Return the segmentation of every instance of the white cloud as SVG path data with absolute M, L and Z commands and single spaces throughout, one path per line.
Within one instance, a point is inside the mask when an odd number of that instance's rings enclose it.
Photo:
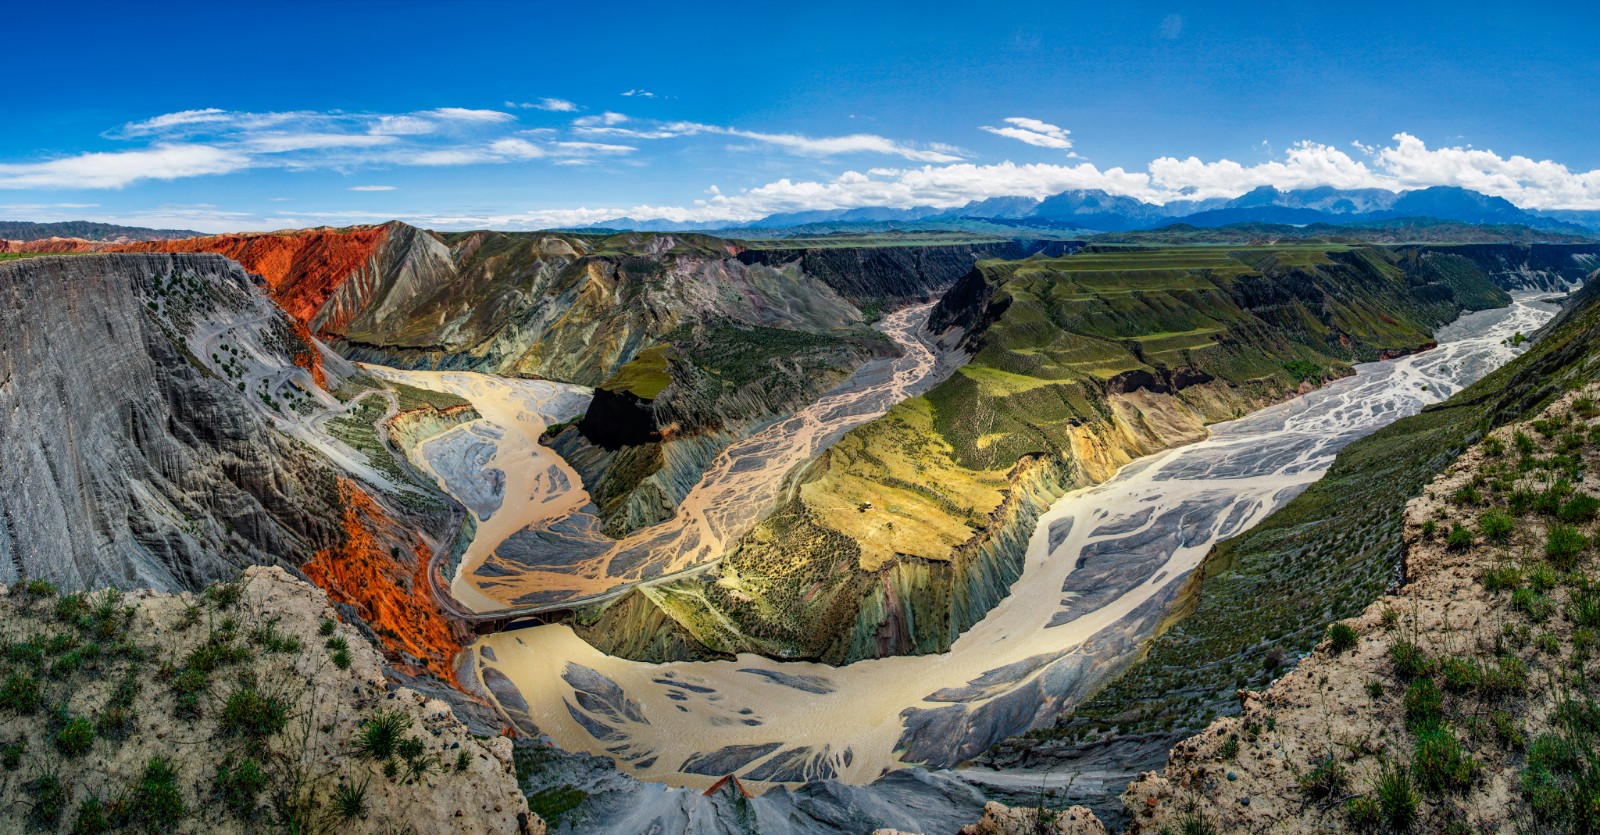
M 525 102 L 517 103 L 509 100 L 504 103 L 506 108 L 529 109 L 535 109 L 554 112 L 576 112 L 579 108 L 575 103 L 563 99 L 547 97 L 533 102 Z
M 1158 25 L 1157 32 L 1158 36 L 1166 40 L 1175 40 L 1181 35 L 1185 22 L 1183 17 L 1178 14 L 1167 14 Z
M 725 128 L 716 132 L 778 146 L 799 154 L 817 156 L 829 156 L 848 153 L 875 153 L 899 156 L 912 161 L 931 162 L 958 162 L 962 157 L 945 150 L 921 149 L 906 145 L 884 137 L 870 134 L 857 134 L 834 137 L 811 137 L 795 134 L 776 134 Z
M 396 141 L 395 135 L 373 134 L 304 133 L 263 133 L 250 136 L 240 142 L 240 147 L 251 152 L 275 154 L 306 150 L 348 148 L 370 148 L 392 144 Z
M 247 155 L 203 144 L 171 144 L 161 143 L 144 150 L 88 153 L 36 163 L 0 164 L 0 188 L 14 189 L 31 188 L 120 188 L 142 180 L 168 180 L 235 172 L 251 166 L 252 162 Z
M 442 107 L 427 111 L 419 115 L 430 116 L 444 120 L 468 122 L 486 122 L 490 123 L 511 121 L 517 118 L 511 114 L 495 110 L 473 109 L 454 107 Z
M 796 154 L 810 156 L 832 156 L 848 153 L 877 153 L 893 155 L 920 162 L 956 162 L 962 158 L 956 147 L 935 143 L 923 149 L 873 134 L 859 134 L 831 137 L 810 137 L 798 134 L 761 132 L 693 122 L 654 122 L 651 127 L 639 129 L 616 126 L 630 120 L 622 114 L 607 113 L 600 116 L 583 117 L 574 121 L 575 132 L 591 135 L 647 140 L 665 139 L 708 134 L 736 137 L 782 148 Z
M 363 185 L 359 186 L 352 186 L 347 190 L 357 192 L 377 192 L 396 191 L 397 187 L 390 185 Z
M 1042 121 L 1025 117 L 1010 117 L 1003 120 L 1010 126 L 1004 127 L 981 126 L 982 130 L 995 134 L 1018 140 L 1034 146 L 1062 150 L 1070 150 L 1074 144 L 1069 137 L 1070 131 Z
M 409 115 L 381 115 L 368 127 L 368 132 L 374 134 L 403 136 L 410 135 L 420 135 L 430 133 L 437 129 L 438 123 L 430 119 Z
M 623 96 L 628 97 L 634 97 L 655 98 L 657 97 L 655 93 L 641 89 L 631 89 L 620 94 Z
M 629 117 L 622 113 L 607 111 L 601 114 L 576 118 L 573 124 L 579 128 L 592 128 L 617 125 L 629 121 Z
M 615 144 L 578 141 L 559 141 L 550 144 L 554 148 L 563 151 L 579 153 L 598 153 L 607 154 L 628 153 L 638 150 L 634 146 Z

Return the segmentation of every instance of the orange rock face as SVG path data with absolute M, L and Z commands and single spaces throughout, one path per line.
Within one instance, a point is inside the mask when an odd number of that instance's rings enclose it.
M 49 238 L 29 241 L 0 240 L 0 253 L 70 253 L 96 251 L 105 245 L 78 238 Z
M 248 271 L 259 274 L 267 281 L 272 297 L 290 316 L 303 323 L 311 323 L 323 306 L 345 280 L 370 264 L 390 231 L 385 226 L 359 226 L 346 229 L 319 228 L 273 233 L 220 235 L 176 240 L 139 242 L 108 247 L 111 251 L 142 252 L 206 252 L 222 254 L 238 262 Z
M 341 476 L 339 488 L 344 507 L 345 542 L 337 547 L 319 551 L 301 570 L 335 600 L 355 607 L 388 648 L 419 658 L 429 671 L 455 682 L 450 662 L 467 636 L 464 629 L 446 617 L 432 601 L 426 575 L 430 553 L 427 546 L 389 516 L 354 482 Z

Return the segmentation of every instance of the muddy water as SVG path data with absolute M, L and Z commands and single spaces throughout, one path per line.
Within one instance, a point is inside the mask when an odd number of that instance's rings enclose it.
M 1516 331 L 1532 332 L 1554 309 L 1520 297 L 1511 308 L 1470 315 L 1440 332 L 1440 347 L 1420 355 L 1358 367 L 1358 374 L 1295 400 L 1213 427 L 1209 439 L 1133 462 L 1107 483 L 1063 496 L 1042 518 L 1029 544 L 1026 568 L 1009 597 L 942 655 L 871 660 L 840 668 L 746 656 L 730 661 L 653 665 L 606 657 L 560 624 L 496 634 L 477 643 L 479 673 L 512 717 L 534 725 L 565 749 L 607 755 L 641 778 L 697 788 L 733 772 L 755 785 L 830 778 L 863 784 L 902 764 L 952 766 L 1000 739 L 1050 720 L 1096 671 L 1081 650 L 1088 639 L 1118 629 L 1135 639 L 1153 629 L 1174 589 L 1215 542 L 1254 525 L 1323 474 L 1340 448 L 1356 438 L 1448 396 L 1514 356 L 1502 341 Z
M 889 314 L 877 327 L 902 349 L 899 357 L 867 363 L 846 381 L 790 417 L 766 427 L 723 451 L 678 507 L 673 518 L 617 541 L 603 534 L 577 473 L 538 440 L 546 427 L 583 411 L 587 391 L 573 386 L 469 372 L 408 371 L 372 366 L 367 369 L 383 378 L 463 397 L 475 405 L 484 418 L 422 444 L 424 462 L 444 488 L 479 516 L 478 530 L 450 586 L 455 599 L 477 612 L 532 612 L 599 597 L 636 583 L 711 565 L 773 505 L 784 475 L 854 427 L 881 415 L 895 404 L 932 386 L 948 368 L 922 330 L 933 305 L 923 304 Z M 503 494 L 484 489 L 503 478 Z

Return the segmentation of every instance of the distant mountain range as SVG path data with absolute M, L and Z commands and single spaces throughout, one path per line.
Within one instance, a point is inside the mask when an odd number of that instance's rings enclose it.
M 855 230 L 864 226 L 913 228 L 920 223 L 939 228 L 978 226 L 991 230 L 995 225 L 1089 232 L 1122 232 L 1152 229 L 1178 223 L 1206 229 L 1247 222 L 1291 225 L 1373 223 L 1405 218 L 1427 218 L 1471 224 L 1517 225 L 1569 233 L 1600 231 L 1600 211 L 1542 211 L 1521 209 L 1506 199 L 1459 187 L 1441 186 L 1401 192 L 1378 189 L 1341 189 L 1325 187 L 1284 191 L 1264 185 L 1237 198 L 1175 201 L 1160 205 L 1096 190 L 1066 191 L 1041 200 L 1022 196 L 988 198 L 955 208 L 916 207 L 906 208 L 877 207 L 780 213 L 747 223 L 713 222 L 687 223 L 658 219 L 615 218 L 580 228 L 644 231 L 737 231 L 755 237 L 766 231 L 805 227 L 808 234 Z
M 0 239 L 31 241 L 52 238 L 75 238 L 98 242 L 114 242 L 181 239 L 200 236 L 199 232 L 188 230 L 158 229 L 126 226 L 88 221 L 38 222 L 0 220 Z

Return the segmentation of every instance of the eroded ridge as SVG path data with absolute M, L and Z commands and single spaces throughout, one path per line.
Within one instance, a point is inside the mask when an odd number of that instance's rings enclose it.
M 1440 332 L 1440 348 L 1401 359 L 1358 366 L 1358 375 L 1239 420 L 1215 425 L 1206 440 L 1139 460 L 1102 485 L 1067 494 L 1043 516 L 1030 541 L 1026 570 L 1009 597 L 942 655 L 869 660 L 840 668 L 746 656 L 730 661 L 645 664 L 604 656 L 562 624 L 502 633 L 479 641 L 474 667 L 495 693 L 519 692 L 517 719 L 565 748 L 610 756 L 641 777 L 676 785 L 707 786 L 727 772 L 758 785 L 830 777 L 861 784 L 906 763 L 942 767 L 960 764 L 999 740 L 1048 720 L 1076 700 L 1155 629 L 1180 585 L 1214 542 L 1252 526 L 1322 475 L 1344 444 L 1455 392 L 1515 355 L 1506 337 L 1531 330 L 1550 316 L 1550 309 L 1522 297 L 1511 308 L 1474 314 Z
M 605 536 L 577 472 L 539 440 L 548 427 L 582 413 L 589 391 L 578 386 L 468 372 L 411 371 L 371 366 L 367 369 L 385 379 L 454 394 L 473 402 L 483 420 L 458 427 L 423 444 L 424 463 L 441 485 L 477 515 L 477 530 L 454 575 L 450 593 L 475 612 L 531 612 L 604 596 L 633 584 L 710 566 L 772 506 L 786 475 L 854 427 L 885 413 L 891 406 L 935 384 L 950 368 L 924 330 L 931 303 L 890 313 L 877 327 L 901 349 L 898 357 L 866 363 L 842 384 L 799 411 L 727 447 L 668 520 L 617 541 Z

